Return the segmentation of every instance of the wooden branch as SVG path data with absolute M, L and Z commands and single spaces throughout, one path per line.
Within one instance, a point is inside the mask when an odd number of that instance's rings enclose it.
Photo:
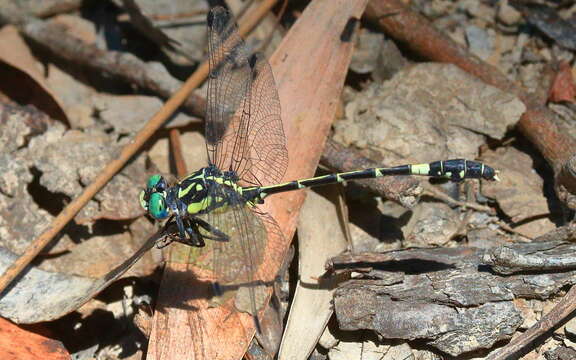
M 414 177 L 400 176 L 395 177 L 386 177 L 374 180 L 356 182 L 354 185 L 375 193 L 383 197 L 397 202 L 409 208 L 414 206 L 422 192 L 419 182 Z M 346 148 L 330 139 L 328 139 L 321 158 L 321 163 L 326 166 L 339 172 L 343 172 L 369 168 L 383 167 L 384 165 L 364 157 L 356 151 Z
M 12 8 L 9 4 L 3 3 L 0 7 L 0 23 L 16 25 L 23 35 L 28 39 L 47 50 L 55 56 L 75 64 L 81 65 L 111 77 L 115 77 L 129 83 L 150 91 L 166 99 L 170 98 L 183 84 L 168 73 L 164 67 L 158 64 L 144 62 L 129 53 L 103 50 L 92 44 L 88 44 L 66 32 L 62 26 L 49 21 L 42 20 L 32 17 L 16 8 Z M 185 101 L 184 106 L 194 116 L 203 117 L 205 104 L 205 99 L 196 95 L 190 95 Z
M 573 286 L 556 305 L 552 310 L 543 317 L 535 324 L 523 333 L 516 337 L 500 350 L 489 355 L 485 360 L 519 359 L 518 353 L 525 349 L 529 344 L 533 344 L 539 337 L 545 334 L 549 331 L 555 328 L 563 321 L 569 317 L 576 309 L 576 303 L 574 300 L 576 297 L 576 286 Z

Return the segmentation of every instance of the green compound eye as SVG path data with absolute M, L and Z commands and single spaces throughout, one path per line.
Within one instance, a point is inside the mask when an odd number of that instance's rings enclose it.
M 155 175 L 150 176 L 147 182 L 147 189 L 151 189 L 155 188 L 162 179 L 162 176 L 157 174 Z
M 139 195 L 139 199 L 141 207 L 145 210 L 148 211 L 148 204 L 146 200 L 145 199 L 146 192 L 143 190 L 142 190 Z
M 152 193 L 150 196 L 149 207 L 149 211 L 150 215 L 156 219 L 160 220 L 168 217 L 168 212 L 167 210 L 164 196 L 160 193 Z

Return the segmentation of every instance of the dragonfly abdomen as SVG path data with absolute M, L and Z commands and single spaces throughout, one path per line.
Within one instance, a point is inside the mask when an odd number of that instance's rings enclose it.
M 492 168 L 479 162 L 462 159 L 453 159 L 451 160 L 437 161 L 429 163 L 404 165 L 386 168 L 373 168 L 355 171 L 331 174 L 307 179 L 297 180 L 280 184 L 260 187 L 244 188 L 243 192 L 245 196 L 252 198 L 260 197 L 261 198 L 271 194 L 295 190 L 311 187 L 346 182 L 344 181 L 376 178 L 385 176 L 404 175 L 416 175 L 447 178 L 453 181 L 461 181 L 468 178 L 473 179 L 497 180 L 497 172 Z
M 443 177 L 451 179 L 453 181 L 462 181 L 468 178 L 473 179 L 498 180 L 497 171 L 490 167 L 480 162 L 472 161 L 464 159 L 453 159 L 451 160 L 437 161 L 426 164 L 420 164 L 408 165 L 408 175 L 421 175 L 435 177 Z

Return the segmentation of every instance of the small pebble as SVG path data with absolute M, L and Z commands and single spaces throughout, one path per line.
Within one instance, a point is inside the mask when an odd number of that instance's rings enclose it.
M 576 318 L 573 318 L 567 322 L 564 327 L 564 328 L 566 335 L 575 336 L 576 336 Z
M 497 11 L 497 17 L 498 21 L 499 21 L 505 25 L 511 26 L 517 24 L 521 21 L 522 17 L 521 13 L 516 10 L 516 9 L 509 5 L 508 0 L 500 1 L 500 5 Z
M 470 25 L 465 28 L 466 37 L 469 47 L 470 51 L 485 61 L 492 53 L 493 49 L 493 41 L 487 32 L 483 29 L 474 25 Z

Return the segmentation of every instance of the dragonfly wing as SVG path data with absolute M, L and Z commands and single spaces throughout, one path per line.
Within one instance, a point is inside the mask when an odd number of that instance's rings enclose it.
M 250 114 L 245 143 L 241 153 L 248 157 L 246 160 L 239 159 L 236 171 L 242 181 L 252 185 L 266 185 L 278 183 L 283 179 L 288 163 L 288 155 L 285 136 L 280 115 L 280 102 L 275 82 L 271 68 L 267 60 L 260 54 L 256 54 L 252 71 L 253 82 L 249 96 L 249 101 L 245 104 L 244 113 Z
M 279 241 L 270 237 L 283 237 L 282 233 L 273 218 L 267 214 L 245 204 L 237 194 L 230 192 L 223 194 L 226 190 L 222 187 L 216 187 L 212 195 L 225 200 L 230 204 L 226 210 L 218 210 L 207 214 L 207 221 L 218 230 L 224 233 L 229 237 L 228 241 L 216 241 L 211 243 L 213 250 L 213 270 L 218 284 L 216 288 L 220 291 L 220 295 L 224 301 L 235 295 L 235 305 L 238 310 L 252 314 L 257 319 L 258 312 L 262 307 L 266 299 L 266 286 L 271 285 L 271 279 L 264 281 L 259 275 L 259 270 L 263 262 L 267 241 Z
M 259 185 L 277 183 L 282 179 L 286 170 L 288 159 L 284 133 L 280 115 L 280 103 L 273 76 L 270 66 L 264 57 L 258 54 L 251 55 L 247 46 L 238 33 L 238 29 L 231 14 L 222 7 L 213 8 L 208 16 L 209 38 L 209 56 L 210 72 L 208 80 L 207 106 L 205 131 L 209 161 L 223 171 L 234 171 L 246 184 Z

